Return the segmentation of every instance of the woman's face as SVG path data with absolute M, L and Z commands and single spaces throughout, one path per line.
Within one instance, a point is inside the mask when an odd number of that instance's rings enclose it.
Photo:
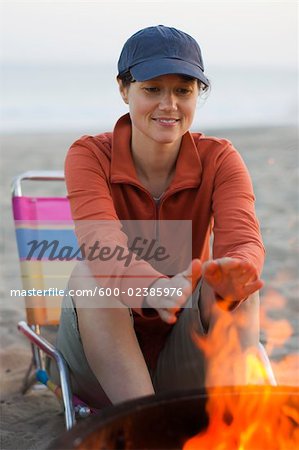
M 186 131 L 190 128 L 193 120 L 199 92 L 197 81 L 185 79 L 183 76 L 170 74 L 157 77 L 147 81 L 131 83 L 129 87 L 123 87 L 120 82 L 120 91 L 124 100 L 129 106 L 130 115 L 132 123 L 133 133 L 133 139 L 146 143 L 150 141 L 154 141 L 163 145 L 178 142 Z

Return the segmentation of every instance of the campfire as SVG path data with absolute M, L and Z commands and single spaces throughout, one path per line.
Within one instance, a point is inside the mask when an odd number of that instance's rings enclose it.
M 212 387 L 207 388 L 208 398 L 206 409 L 209 420 L 208 427 L 184 444 L 183 450 L 211 449 L 216 450 L 291 450 L 299 447 L 299 407 L 298 388 L 289 389 L 272 387 L 273 380 L 266 368 L 265 362 L 257 348 L 248 348 L 244 351 L 238 337 L 237 329 L 248 324 L 236 323 L 230 315 L 224 315 L 212 332 L 211 339 L 207 340 L 194 336 L 194 340 L 206 355 L 209 362 L 209 376 Z M 272 339 L 266 347 L 269 354 L 278 346 L 283 345 L 292 334 L 291 325 L 285 320 L 272 320 L 268 314 L 270 310 L 283 308 L 286 300 L 276 292 L 272 291 L 265 296 L 261 310 L 261 321 L 264 329 L 270 334 Z M 234 355 L 232 366 L 225 366 L 234 375 L 241 376 L 247 386 L 245 396 L 237 387 L 224 388 L 220 386 L 223 375 L 219 369 L 230 354 Z M 220 334 L 228 337 L 225 347 L 219 347 L 217 338 Z
M 235 323 L 230 314 L 223 314 L 223 318 L 217 324 L 208 340 L 194 336 L 196 343 L 206 355 L 210 363 L 207 376 L 211 384 L 201 391 L 160 394 L 132 401 L 104 410 L 98 415 L 84 420 L 54 443 L 50 449 L 66 448 L 82 450 L 137 449 L 214 450 L 292 450 L 299 447 L 299 386 L 275 386 L 266 368 L 258 348 L 242 348 L 236 327 L 248 326 L 244 323 Z M 274 345 L 272 339 L 267 346 L 268 354 L 277 346 L 283 345 L 292 333 L 291 325 L 284 321 L 271 319 L 267 311 L 283 307 L 284 301 L 280 296 L 271 294 L 274 301 L 266 298 L 262 314 L 262 327 L 275 333 Z M 241 381 L 242 385 L 236 383 L 232 386 L 221 386 L 221 380 L 228 375 L 222 371 L 223 363 L 229 354 L 234 354 L 233 366 L 225 366 L 236 381 Z M 279 365 L 284 368 L 290 361 L 294 363 L 295 356 L 290 355 L 274 365 L 279 374 Z M 219 346 L 216 333 L 224 333 L 227 338 L 225 345 Z
M 225 389 L 220 387 L 209 389 L 208 400 L 206 408 L 209 419 L 209 426 L 184 444 L 183 450 L 197 450 L 201 449 L 210 450 L 291 450 L 299 447 L 299 402 L 298 389 L 280 388 L 271 386 L 263 387 L 248 386 L 243 392 L 236 388 Z

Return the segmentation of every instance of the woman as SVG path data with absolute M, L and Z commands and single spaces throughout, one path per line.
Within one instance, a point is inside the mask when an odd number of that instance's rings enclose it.
M 69 199 L 79 243 L 93 252 L 74 271 L 69 284 L 69 292 L 64 301 L 57 343 L 70 367 L 74 392 L 91 405 L 97 407 L 167 390 L 195 388 L 215 382 L 209 377 L 208 362 L 192 338 L 194 333 L 207 339 L 222 314 L 243 315 L 248 325 L 239 330 L 243 346 L 258 345 L 258 291 L 263 284 L 260 278 L 264 256 L 264 250 L 254 209 L 254 198 L 251 182 L 245 165 L 229 141 L 189 132 L 199 95 L 210 85 L 204 71 L 200 48 L 194 39 L 182 31 L 160 25 L 143 29 L 132 36 L 125 44 L 119 59 L 117 80 L 122 98 L 129 108 L 128 114 L 119 119 L 112 133 L 83 137 L 73 144 L 66 158 L 65 173 Z M 177 256 L 174 265 L 165 262 L 171 251 L 160 246 L 153 261 L 149 261 L 130 251 L 126 221 L 136 221 L 139 234 L 141 223 L 147 222 L 159 227 L 161 239 L 163 223 L 192 223 L 192 229 L 165 231 L 170 248 L 178 239 L 181 243 L 171 252 Z M 93 299 L 76 296 L 76 290 L 83 288 L 101 288 Z M 185 258 L 182 241 L 190 239 L 191 258 Z M 209 251 L 209 243 L 213 227 L 213 257 Z M 236 382 L 226 376 L 220 381 L 224 384 Z M 155 230 L 153 239 L 143 239 L 142 242 L 157 242 Z M 163 253 L 165 265 L 156 262 Z M 221 345 L 225 345 L 226 336 L 220 336 Z M 94 257 L 96 248 L 103 257 Z

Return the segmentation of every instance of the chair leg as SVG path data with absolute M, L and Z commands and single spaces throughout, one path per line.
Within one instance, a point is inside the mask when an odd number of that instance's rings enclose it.
M 70 387 L 70 382 L 69 377 L 68 368 L 64 359 L 61 353 L 51 344 L 45 339 L 41 336 L 36 333 L 26 322 L 22 321 L 18 323 L 18 328 L 30 341 L 33 344 L 43 351 L 46 354 L 55 360 L 58 367 L 60 377 L 62 397 L 63 402 L 65 411 L 65 418 L 66 426 L 67 430 L 71 429 L 76 422 L 74 408 L 72 400 L 72 395 Z
M 35 374 L 37 369 L 43 369 L 45 364 L 44 360 L 41 353 L 40 349 L 31 343 L 32 353 L 32 358 L 23 380 L 22 385 L 21 392 L 24 396 L 31 388 L 37 387 L 44 387 L 37 383 L 36 375 Z M 40 331 L 39 327 L 34 327 L 30 327 L 40 336 Z
M 34 357 L 32 357 L 32 359 L 27 370 L 22 382 L 21 392 L 23 396 L 24 395 L 31 389 L 44 389 L 45 387 L 41 384 L 39 384 L 36 378 L 36 367 L 34 361 Z
M 42 369 L 42 371 L 45 367 L 44 359 L 40 348 L 35 345 L 31 344 L 35 368 L 38 369 Z M 41 335 L 41 330 L 39 325 L 31 325 L 31 329 L 39 336 Z

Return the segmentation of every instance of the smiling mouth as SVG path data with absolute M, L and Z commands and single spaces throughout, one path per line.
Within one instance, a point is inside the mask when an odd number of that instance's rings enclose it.
M 179 121 L 179 119 L 172 119 L 168 118 L 170 119 L 164 118 L 154 118 L 152 119 L 160 123 L 169 124 L 173 124 Z

